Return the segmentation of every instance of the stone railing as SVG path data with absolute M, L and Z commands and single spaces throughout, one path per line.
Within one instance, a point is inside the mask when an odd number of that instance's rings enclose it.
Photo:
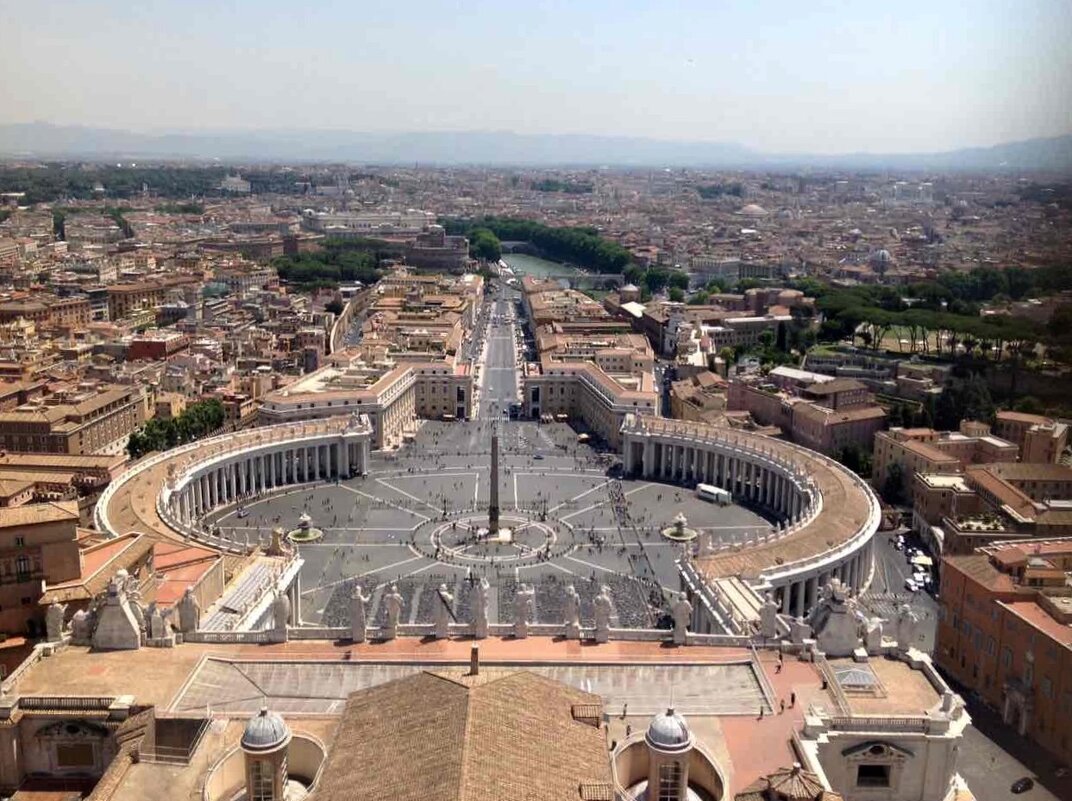
M 185 635 L 185 641 L 211 643 L 255 643 L 272 641 L 273 630 L 243 631 L 230 630 L 226 631 L 199 631 Z M 351 639 L 352 629 L 347 626 L 304 626 L 287 628 L 287 638 L 295 640 L 324 640 L 347 641 Z M 435 624 L 399 624 L 396 628 L 393 637 L 387 627 L 375 626 L 366 627 L 365 636 L 367 640 L 384 640 L 406 637 L 434 637 Z M 609 628 L 608 639 L 616 641 L 673 642 L 673 631 L 665 629 L 631 629 Z M 705 634 L 688 632 L 687 645 L 694 646 L 750 648 L 753 644 L 751 637 L 720 634 Z M 527 628 L 529 637 L 562 637 L 567 635 L 565 624 L 530 623 Z M 467 623 L 450 623 L 448 627 L 449 638 L 471 638 L 475 636 L 474 625 Z M 488 637 L 511 638 L 515 636 L 514 624 L 497 624 L 488 625 Z M 596 628 L 581 626 L 580 640 L 598 640 Z
M 827 717 L 822 716 L 822 720 L 828 729 L 846 732 L 885 732 L 890 731 L 916 733 L 938 733 L 933 730 L 935 724 L 945 723 L 946 727 L 938 726 L 946 729 L 949 722 L 927 717 L 893 716 L 867 716 L 839 715 Z

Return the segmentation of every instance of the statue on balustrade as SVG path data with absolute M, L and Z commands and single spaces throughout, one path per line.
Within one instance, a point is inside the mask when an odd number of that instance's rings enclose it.
M 474 584 L 474 590 L 473 613 L 474 617 L 473 624 L 474 638 L 481 639 L 488 637 L 488 610 L 490 585 L 487 577 L 481 576 Z
M 179 630 L 184 633 L 193 632 L 197 630 L 200 620 L 200 605 L 192 587 L 187 587 L 183 595 L 178 604 L 179 626 Z
M 566 586 L 565 615 L 565 636 L 569 639 L 579 639 L 581 630 L 580 618 L 581 600 L 573 583 Z
M 56 642 L 61 641 L 63 637 L 64 621 L 66 606 L 55 601 L 49 605 L 46 614 L 46 624 L 47 640 L 50 642 Z
M 449 625 L 453 616 L 452 605 L 454 600 L 453 596 L 448 590 L 445 584 L 440 584 L 436 591 L 439 602 L 435 607 L 434 612 L 434 636 L 438 639 L 445 639 L 449 637 Z
M 397 629 L 403 606 L 403 599 L 398 590 L 397 585 L 391 585 L 390 589 L 385 598 L 386 616 L 385 633 L 386 639 L 394 639 L 397 635 Z
M 673 634 L 673 641 L 675 645 L 687 645 L 688 628 L 691 623 L 693 607 L 684 593 L 679 593 L 673 603 L 671 609 L 674 623 Z
M 904 604 L 899 608 L 896 622 L 897 650 L 904 655 L 916 643 L 919 619 L 908 604 Z
M 288 632 L 287 627 L 290 621 L 291 605 L 290 598 L 286 592 L 276 591 L 274 599 L 272 603 L 273 625 L 272 632 L 272 641 L 277 642 L 288 642 Z
M 608 585 L 603 585 L 599 593 L 594 600 L 595 630 L 595 638 L 597 642 L 602 643 L 609 641 L 611 618 L 613 614 L 613 603 Z
M 365 606 L 371 598 L 371 596 L 365 596 L 360 585 L 355 582 L 351 596 L 351 640 L 354 642 L 364 642 L 366 638 L 366 628 L 367 624 Z
M 528 626 L 535 614 L 535 592 L 529 585 L 523 583 L 519 586 L 515 598 L 515 608 L 514 633 L 515 637 L 520 639 L 528 636 Z

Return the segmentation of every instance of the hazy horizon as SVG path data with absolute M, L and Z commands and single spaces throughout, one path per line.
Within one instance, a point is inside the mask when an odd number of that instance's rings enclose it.
M 69 5 L 45 0 L 7 4 L 0 39 L 7 69 L 0 87 L 0 123 L 42 122 L 152 133 L 321 130 L 377 133 L 474 132 L 638 137 L 667 141 L 735 143 L 770 153 L 930 153 L 1072 134 L 1072 3 L 1059 0 L 923 2 L 910 0 L 884 10 L 863 4 L 770 2 L 762 3 L 532 3 L 519 7 L 475 1 L 461 11 L 429 0 L 415 0 L 404 7 L 335 3 L 300 9 L 274 0 L 228 4 L 149 2 L 129 7 L 112 0 Z

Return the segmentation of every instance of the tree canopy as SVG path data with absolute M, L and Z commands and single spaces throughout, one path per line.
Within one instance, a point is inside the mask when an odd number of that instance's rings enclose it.
M 132 459 L 136 459 L 150 452 L 166 450 L 205 437 L 222 426 L 225 419 L 225 410 L 219 399 L 210 399 L 192 404 L 175 418 L 152 418 L 140 429 L 130 434 L 127 450 Z
M 472 230 L 487 229 L 500 240 L 530 242 L 545 256 L 552 260 L 569 263 L 600 273 L 621 274 L 631 261 L 631 256 L 628 250 L 616 243 L 602 238 L 594 229 L 573 227 L 556 228 L 532 221 L 513 218 L 483 217 L 474 220 L 454 219 L 445 219 L 441 221 L 448 233 L 471 235 Z

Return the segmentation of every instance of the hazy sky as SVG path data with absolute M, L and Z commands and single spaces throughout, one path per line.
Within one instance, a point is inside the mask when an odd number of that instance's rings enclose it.
M 766 150 L 822 152 L 938 150 L 1072 132 L 1072 0 L 912 0 L 837 2 L 814 0 L 707 0 L 700 2 L 606 0 L 449 2 L 418 0 L 361 2 L 180 0 L 0 0 L 0 122 L 42 121 L 147 130 L 217 128 L 327 128 L 365 130 L 506 130 L 535 133 L 594 133 L 737 142 Z

